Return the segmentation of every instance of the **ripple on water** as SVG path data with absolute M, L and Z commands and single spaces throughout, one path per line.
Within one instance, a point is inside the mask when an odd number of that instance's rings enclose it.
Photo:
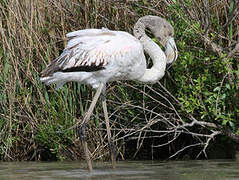
M 142 178 L 148 177 L 149 174 L 153 174 L 155 172 L 153 171 L 148 171 L 150 170 L 145 171 L 127 170 L 114 170 L 110 169 L 102 170 L 95 170 L 91 173 L 88 172 L 88 170 L 79 169 L 75 169 L 73 170 L 56 170 L 46 171 L 45 175 L 46 174 L 48 174 L 48 176 L 44 175 L 40 175 L 41 178 L 49 178 L 53 176 L 53 177 L 70 178 L 86 178 L 102 176 L 122 176 L 122 178 L 125 178 L 125 176 L 129 176 L 127 177 L 134 175 L 133 178 L 144 179 Z M 40 172 L 43 174 L 44 174 L 44 172 Z

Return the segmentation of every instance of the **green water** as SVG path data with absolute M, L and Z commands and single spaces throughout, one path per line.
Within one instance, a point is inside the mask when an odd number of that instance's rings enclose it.
M 168 161 L 164 162 L 160 161 L 125 161 L 117 162 L 117 169 L 111 169 L 111 163 L 94 163 L 94 171 L 91 173 L 88 172 L 85 162 L 68 162 L 70 161 L 62 162 L 0 162 L 0 180 L 32 180 L 36 179 L 47 180 L 71 180 L 75 179 L 98 180 L 120 180 L 124 179 L 137 180 L 198 180 L 239 180 L 239 161 L 227 160 L 212 160 L 208 161 Z

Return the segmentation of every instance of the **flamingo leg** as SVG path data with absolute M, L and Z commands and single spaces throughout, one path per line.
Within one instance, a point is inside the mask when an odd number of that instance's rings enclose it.
M 93 171 L 92 164 L 90 156 L 90 152 L 88 148 L 87 141 L 86 129 L 86 125 L 88 122 L 93 112 L 95 106 L 99 98 L 101 93 L 104 88 L 104 84 L 102 83 L 101 83 L 97 90 L 95 95 L 94 96 L 89 108 L 80 126 L 79 132 L 80 138 L 84 151 L 88 167 L 89 172 L 91 172 Z
M 86 139 L 87 139 L 86 130 L 86 124 L 84 124 L 80 127 L 79 132 L 80 138 L 84 151 L 85 155 L 85 159 L 86 159 L 89 172 L 92 172 L 93 170 L 92 164 L 90 156 L 90 152 L 88 148 L 88 145 Z
M 110 149 L 111 159 L 113 169 L 114 168 L 116 167 L 116 148 L 114 142 L 113 144 L 113 139 L 111 135 L 111 132 L 110 127 L 108 114 L 106 100 L 107 99 L 103 98 L 102 103 L 104 114 L 106 125 L 108 140 L 109 145 Z

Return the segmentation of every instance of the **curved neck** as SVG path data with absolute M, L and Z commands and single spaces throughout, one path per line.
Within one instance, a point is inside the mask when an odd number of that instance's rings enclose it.
M 150 69 L 147 68 L 143 76 L 138 79 L 139 81 L 143 82 L 154 83 L 159 80 L 164 76 L 166 67 L 166 61 L 167 59 L 165 54 L 158 45 L 145 34 L 146 23 L 140 19 L 136 24 L 134 28 L 134 33 L 135 37 L 139 39 L 145 51 L 150 57 L 152 59 L 153 65 Z M 146 26 L 150 29 L 151 31 L 151 27 L 150 26 Z

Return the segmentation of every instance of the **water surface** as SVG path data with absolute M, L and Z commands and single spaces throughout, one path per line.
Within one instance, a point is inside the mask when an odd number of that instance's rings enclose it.
M 98 180 L 112 180 L 110 179 L 119 180 L 125 179 L 136 180 L 181 180 L 239 180 L 239 161 L 227 160 L 210 160 L 206 161 L 123 161 L 117 162 L 117 169 L 111 169 L 111 164 L 99 162 L 94 164 L 94 172 L 89 173 L 85 162 L 68 162 L 70 161 L 62 162 L 0 162 L 0 180 L 39 180 L 71 180 L 75 179 Z

